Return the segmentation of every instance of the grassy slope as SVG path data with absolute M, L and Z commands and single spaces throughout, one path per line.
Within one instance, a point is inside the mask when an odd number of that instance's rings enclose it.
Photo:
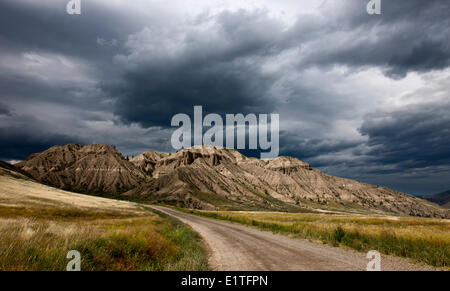
M 334 245 L 348 247 L 360 251 L 378 250 L 382 253 L 410 258 L 436 267 L 450 268 L 450 220 L 420 218 L 354 215 L 341 215 L 294 213 L 261 212 L 203 211 L 179 209 L 186 212 L 206 217 L 234 222 L 264 230 L 300 238 L 308 239 Z
M 68 260 L 65 256 L 69 250 L 78 250 L 81 254 L 81 270 L 207 270 L 207 253 L 200 237 L 189 227 L 171 218 L 160 216 L 133 203 L 112 200 L 71 193 L 38 184 L 3 169 L 0 173 L 0 270 L 65 270 Z

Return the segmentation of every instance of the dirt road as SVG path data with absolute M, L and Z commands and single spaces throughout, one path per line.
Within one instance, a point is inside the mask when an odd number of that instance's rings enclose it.
M 213 270 L 240 270 L 253 271 L 264 270 L 366 270 L 369 259 L 365 258 L 367 254 L 298 239 L 295 239 L 231 223 L 196 216 L 160 206 L 151 207 L 176 218 L 189 225 L 203 237 L 211 251 L 210 264 Z M 432 270 L 431 267 L 411 263 L 409 260 L 387 256 L 382 256 L 381 265 L 381 270 Z

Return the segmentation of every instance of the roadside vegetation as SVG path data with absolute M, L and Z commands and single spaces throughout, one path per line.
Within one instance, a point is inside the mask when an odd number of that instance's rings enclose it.
M 13 270 L 64 271 L 70 259 L 65 258 L 69 250 L 78 250 L 81 255 L 81 271 L 122 270 L 208 270 L 207 253 L 200 236 L 189 227 L 174 219 L 157 214 L 137 204 L 71 193 L 23 179 L 17 179 L 11 175 L 0 173 L 0 270 Z
M 299 213 L 257 212 L 233 211 L 204 211 L 179 209 L 186 212 L 206 217 L 233 222 L 280 234 L 317 241 L 335 246 L 341 246 L 364 252 L 371 250 L 377 250 L 384 254 L 393 255 L 412 259 L 432 266 L 450 269 L 450 220 L 422 218 L 378 216 L 354 215 L 342 215 Z
M 0 270 L 65 270 L 68 260 L 65 256 L 69 250 L 78 250 L 81 254 L 81 267 L 82 271 L 118 270 L 207 270 L 207 254 L 203 247 L 200 237 L 188 227 L 172 219 L 163 218 L 150 214 L 139 217 L 126 217 L 114 214 L 101 214 L 98 219 L 93 219 L 92 215 L 83 216 L 84 213 L 71 211 L 65 213 L 60 210 L 52 210 L 46 209 L 44 219 L 37 216 L 5 216 L 5 209 L 0 209 Z M 46 213 L 56 214 L 50 219 Z

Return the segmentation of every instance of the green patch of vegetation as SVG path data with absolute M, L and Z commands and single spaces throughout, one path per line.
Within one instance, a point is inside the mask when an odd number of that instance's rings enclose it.
M 227 210 L 241 210 L 245 207 L 242 204 L 226 198 L 220 195 L 216 194 L 197 191 L 197 192 L 193 193 L 192 195 L 201 201 L 208 203 L 217 207 L 220 209 Z
M 167 239 L 175 243 L 179 248 L 179 256 L 176 262 L 172 262 L 168 268 L 168 270 L 191 270 L 193 271 L 208 270 L 208 254 L 203 240 L 198 233 L 188 226 L 176 219 L 156 210 L 152 209 L 152 211 L 161 217 L 171 225 L 161 228 L 161 234 Z
M 345 232 L 342 228 L 342 227 L 339 226 L 334 230 L 333 235 L 333 239 L 336 244 L 339 243 L 341 243 L 343 238 L 344 238 L 345 234 Z
M 91 220 L 105 219 L 118 218 L 126 218 L 136 216 L 122 212 L 104 211 L 91 211 L 83 210 L 72 208 L 51 208 L 23 207 L 9 207 L 0 205 L 0 217 L 15 218 L 24 217 L 33 218 L 61 220 L 72 220 L 76 219 Z

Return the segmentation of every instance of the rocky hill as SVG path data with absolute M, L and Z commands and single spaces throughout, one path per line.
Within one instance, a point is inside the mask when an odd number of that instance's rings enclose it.
M 152 150 L 150 150 L 130 159 L 129 161 L 131 162 L 140 169 L 148 174 L 151 174 L 155 168 L 156 163 L 161 159 L 169 154 L 157 152 Z
M 123 193 L 123 198 L 159 203 L 166 203 L 189 208 L 207 209 L 261 210 L 294 211 L 321 211 L 371 213 L 385 213 L 429 217 L 449 217 L 449 212 L 434 204 L 419 198 L 386 188 L 328 175 L 312 167 L 307 163 L 293 157 L 280 157 L 270 160 L 262 160 L 246 157 L 234 150 L 207 146 L 199 146 L 169 154 L 149 151 L 128 160 L 112 147 L 104 145 L 83 146 L 79 145 L 56 146 L 42 153 L 33 155 L 25 161 L 16 165 L 39 181 L 59 187 L 87 193 Z
M 43 183 L 60 188 L 83 193 L 98 194 L 118 194 L 136 187 L 147 181 L 148 177 L 144 172 L 126 159 L 114 147 L 107 145 L 91 145 L 85 146 L 74 144 L 70 144 L 63 146 L 55 146 L 41 153 L 32 155 L 24 161 L 15 165 L 18 168 L 26 172 L 35 179 Z
M 30 174 L 11 164 L 0 160 L 0 174 L 4 174 L 8 173 L 8 175 L 15 175 L 16 177 L 23 178 L 32 178 Z
M 159 156 L 154 162 L 151 181 L 124 194 L 124 195 L 144 198 L 154 202 L 161 202 L 175 204 L 185 207 L 207 209 L 269 209 L 289 211 L 298 211 L 308 209 L 355 211 L 360 212 L 366 210 L 377 212 L 387 212 L 405 215 L 446 217 L 449 213 L 444 210 L 421 199 L 383 187 L 371 185 L 348 179 L 331 176 L 313 168 L 308 164 L 298 159 L 290 157 L 279 157 L 272 160 L 262 160 L 246 157 L 234 150 L 203 146 L 183 150 L 169 155 Z

